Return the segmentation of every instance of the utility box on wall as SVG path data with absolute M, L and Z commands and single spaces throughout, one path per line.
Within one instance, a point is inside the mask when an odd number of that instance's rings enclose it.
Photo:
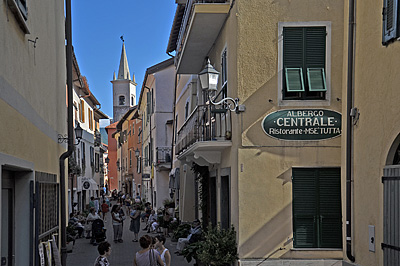
M 369 234 L 369 251 L 374 252 L 375 252 L 375 226 L 371 225 L 368 226 Z

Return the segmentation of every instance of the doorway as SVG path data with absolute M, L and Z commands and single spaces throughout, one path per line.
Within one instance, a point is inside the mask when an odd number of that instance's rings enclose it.
M 14 197 L 15 187 L 14 180 L 12 172 L 2 170 L 2 205 L 1 212 L 2 210 L 1 233 L 1 266 L 13 266 L 14 264 L 14 215 Z

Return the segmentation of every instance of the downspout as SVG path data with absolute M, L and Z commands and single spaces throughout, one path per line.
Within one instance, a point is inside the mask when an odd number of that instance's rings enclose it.
M 172 126 L 172 134 L 171 151 L 171 169 L 173 169 L 174 154 L 174 150 L 175 132 L 175 125 L 177 122 L 176 120 L 175 122 L 176 112 L 176 98 L 177 82 L 177 78 L 178 74 L 176 73 L 175 72 L 174 90 L 173 107 L 173 120 L 174 122 Z
M 66 240 L 66 198 L 65 163 L 65 159 L 71 155 L 73 151 L 73 109 L 72 92 L 73 88 L 72 79 L 72 43 L 71 10 L 71 0 L 66 0 L 66 39 L 67 45 L 66 49 L 67 79 L 67 101 L 68 105 L 67 114 L 68 147 L 68 150 L 61 155 L 59 159 L 60 169 L 60 184 L 61 218 L 60 226 L 61 234 L 61 265 L 66 266 L 67 253 Z
M 349 0 L 349 14 L 348 37 L 348 62 L 347 85 L 347 99 L 346 114 L 347 118 L 346 121 L 346 131 L 347 129 L 346 138 L 346 253 L 347 257 L 351 262 L 355 262 L 355 258 L 352 254 L 352 185 L 352 139 L 353 133 L 351 112 L 353 103 L 353 83 L 354 61 L 353 63 L 354 55 L 354 50 L 355 46 L 354 39 L 354 30 L 355 24 L 354 20 L 355 16 L 355 0 Z

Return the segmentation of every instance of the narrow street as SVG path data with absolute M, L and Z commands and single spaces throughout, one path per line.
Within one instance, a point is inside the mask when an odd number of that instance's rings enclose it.
M 129 218 L 125 221 L 123 229 L 123 243 L 113 243 L 113 232 L 110 211 L 106 216 L 107 240 L 111 245 L 112 251 L 111 255 L 108 259 L 112 266 L 124 266 L 133 265 L 133 260 L 135 253 L 141 249 L 138 242 L 132 242 L 133 238 L 133 232 L 129 231 Z M 68 253 L 67 260 L 67 266 L 93 266 L 93 264 L 98 255 L 97 247 L 90 244 L 90 240 L 85 238 L 81 238 L 76 240 L 72 253 Z M 170 264 L 176 266 L 193 265 L 195 262 L 188 263 L 183 256 L 178 256 L 175 254 L 177 242 L 172 242 L 168 237 L 165 246 L 170 251 L 172 259 Z M 145 224 L 141 222 L 141 229 L 139 235 L 139 237 L 148 233 L 142 230 L 145 226 Z M 157 234 L 150 233 L 149 236 L 154 236 Z

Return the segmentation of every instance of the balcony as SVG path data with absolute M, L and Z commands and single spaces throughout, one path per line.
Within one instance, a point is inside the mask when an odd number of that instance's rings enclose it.
M 195 109 L 178 132 L 176 144 L 176 154 L 179 160 L 193 161 L 200 165 L 206 165 L 216 163 L 220 163 L 221 157 L 221 153 L 223 150 L 232 146 L 231 137 L 231 112 L 223 107 L 217 107 L 210 105 L 200 105 Z
M 101 134 L 100 132 L 96 130 L 94 134 L 94 146 L 97 147 L 101 146 Z
M 158 167 L 163 168 L 170 169 L 171 167 L 170 162 L 171 164 L 171 147 L 156 147 L 156 163 Z
M 180 25 L 179 34 L 177 38 L 176 49 L 176 58 L 177 74 L 192 74 L 199 73 L 203 66 L 204 60 L 216 39 L 228 15 L 230 7 L 230 0 L 187 0 L 184 13 Z

